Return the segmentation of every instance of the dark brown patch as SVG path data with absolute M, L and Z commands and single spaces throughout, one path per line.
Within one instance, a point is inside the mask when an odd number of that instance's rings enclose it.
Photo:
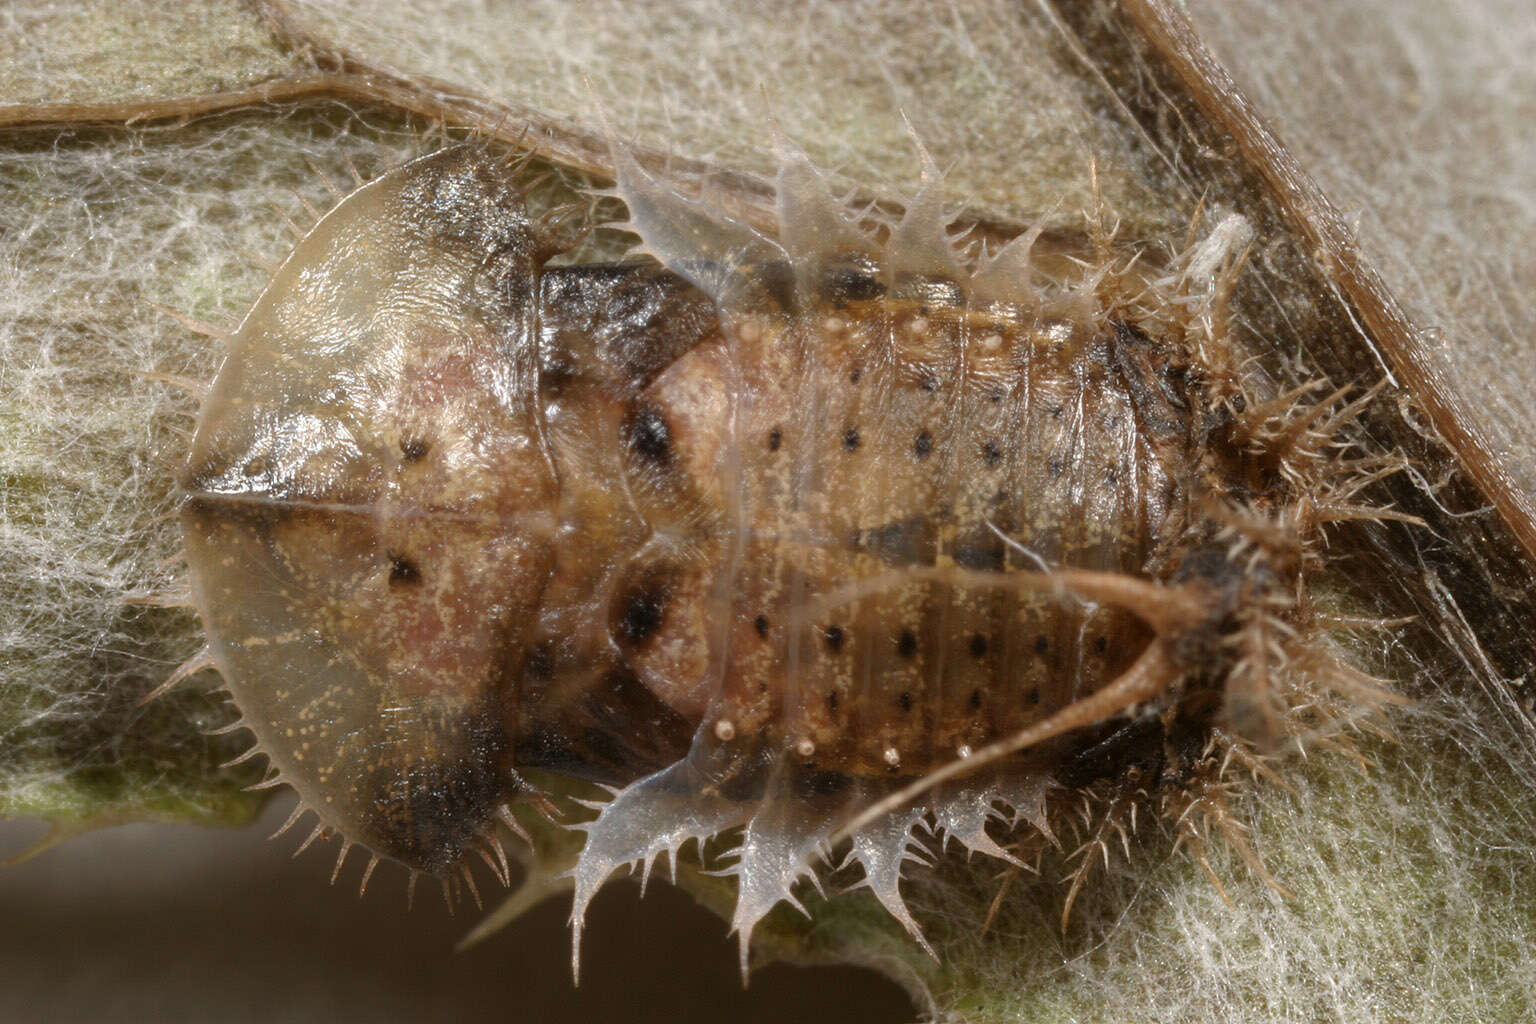
M 645 405 L 636 409 L 629 426 L 629 446 L 643 460 L 653 465 L 664 468 L 671 466 L 674 457 L 672 431 L 663 413 L 653 406 Z
M 671 595 L 671 587 L 662 579 L 650 578 L 632 586 L 620 597 L 618 614 L 616 618 L 615 631 L 621 644 L 633 647 L 643 643 L 655 634 L 662 624 Z
M 871 268 L 852 263 L 829 266 L 822 275 L 820 287 L 822 293 L 835 307 L 840 308 L 850 302 L 868 301 L 879 298 L 886 293 L 886 287 Z
M 450 755 L 382 768 L 358 782 L 367 797 L 363 805 L 369 809 L 368 824 L 381 835 L 381 851 L 413 868 L 438 875 L 456 865 L 478 831 L 488 823 L 503 794 L 503 764 L 507 746 L 496 716 L 484 710 L 465 714 L 459 724 L 446 734 L 462 738 L 462 748 Z
M 390 565 L 388 581 L 391 585 L 409 585 L 419 583 L 421 579 L 421 571 L 415 562 L 401 555 L 391 554 L 389 557 Z

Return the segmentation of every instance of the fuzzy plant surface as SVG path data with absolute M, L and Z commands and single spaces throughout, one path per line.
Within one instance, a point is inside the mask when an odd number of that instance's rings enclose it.
M 943 1021 L 1524 1021 L 1536 1013 L 1536 741 L 1525 684 L 1536 664 L 1528 514 L 1535 488 L 1536 188 L 1533 184 L 1536 18 L 1516 0 L 1352 4 L 1190 3 L 1179 16 L 1230 80 L 1208 96 L 1211 71 L 1169 37 L 1163 4 L 806 3 L 767 19 L 748 3 L 371 3 L 203 1 L 144 5 L 127 28 L 123 4 L 20 2 L 1 15 L 0 119 L 0 576 L 0 817 L 47 819 L 58 833 L 142 819 L 239 824 L 260 809 L 252 764 L 223 768 L 249 741 L 207 733 L 235 717 L 209 672 L 144 706 L 139 702 L 202 644 L 195 615 L 152 598 L 184 587 L 173 509 L 196 400 L 175 382 L 210 380 L 221 352 L 197 326 L 236 324 L 301 231 L 349 185 L 472 132 L 512 151 L 537 146 L 549 206 L 610 175 L 598 108 L 651 166 L 711 187 L 750 219 L 768 209 L 772 121 L 859 200 L 898 204 L 917 176 L 904 114 L 944 168 L 948 201 L 982 236 L 1005 237 L 1037 218 L 1070 232 L 1099 195 L 1130 238 L 1169 238 L 1204 210 L 1242 213 L 1260 238 L 1241 316 L 1271 343 L 1256 355 L 1276 381 L 1391 385 L 1363 425 L 1373 445 L 1407 454 L 1411 466 L 1382 498 L 1428 522 L 1426 530 L 1346 529 L 1324 554 L 1321 594 L 1339 613 L 1403 621 L 1336 640 L 1409 700 L 1366 721 L 1342 752 L 1321 746 L 1279 760 L 1232 794 L 1228 811 L 1243 837 L 1191 844 L 1155 813 L 1125 835 L 1097 836 L 1094 815 L 1021 872 L 951 854 L 908 874 L 902 889 L 937 956 L 930 958 L 862 892 L 810 900 L 808 919 L 782 906 L 758 926 L 757 959 L 866 963 L 900 981 L 924 1013 Z M 1220 101 L 1240 88 L 1341 215 L 1342 237 L 1308 214 L 1312 199 Z M 561 886 L 572 837 L 525 816 L 535 841 L 523 858 L 532 887 L 501 918 Z M 728 918 L 730 883 L 685 862 L 677 882 Z M 1099 858 L 1064 927 L 1062 898 L 1086 857 Z M 622 244 L 596 231 L 582 252 L 598 259 Z

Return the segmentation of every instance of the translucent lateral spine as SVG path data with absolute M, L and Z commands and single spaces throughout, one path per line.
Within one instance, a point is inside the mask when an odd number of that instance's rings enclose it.
M 809 917 L 808 911 L 792 892 L 797 883 L 806 878 L 819 888 L 814 865 L 826 859 L 827 845 L 842 816 L 826 808 L 818 808 L 787 792 L 780 792 L 756 806 L 738 846 L 733 852 L 737 860 L 720 873 L 738 877 L 738 895 L 731 928 L 738 937 L 740 964 L 744 980 L 748 972 L 751 934 L 757 923 L 781 901 L 788 901 L 795 909 Z M 781 774 L 779 783 L 787 787 L 788 780 Z
M 971 282 L 972 294 L 984 301 L 1012 303 L 1024 306 L 1035 306 L 1041 302 L 1040 292 L 1034 285 L 1035 271 L 1032 260 L 1033 249 L 1044 230 L 1046 221 L 1042 218 L 1023 233 L 1003 245 L 998 251 L 982 261 Z
M 826 258 L 849 252 L 864 253 L 877 258 L 881 252 L 875 242 L 847 218 L 846 207 L 833 197 L 823 176 L 800 149 L 776 133 L 774 142 L 780 165 L 776 181 L 780 241 L 798 270 L 813 277 Z M 804 291 L 806 282 L 803 278 L 800 286 Z
M 671 270 L 690 281 L 721 304 L 729 307 L 738 287 L 754 279 L 745 269 L 786 258 L 782 248 L 746 225 L 730 219 L 699 200 L 689 199 L 662 185 L 645 173 L 628 150 L 613 142 L 617 195 L 624 200 L 629 212 L 628 228 L 641 236 L 643 248 Z
M 866 877 L 852 888 L 868 888 L 885 909 L 907 930 L 925 951 L 937 961 L 937 955 L 922 933 L 900 894 L 899 885 L 903 868 L 908 861 L 931 867 L 926 848 L 916 841 L 913 832 L 925 819 L 926 809 L 907 807 L 874 820 L 852 832 L 848 862 L 857 862 L 863 869 Z
M 931 155 L 908 125 L 921 163 L 921 185 L 907 206 L 902 218 L 892 233 L 887 246 L 887 264 L 888 284 L 895 285 L 903 276 L 931 276 L 966 283 L 970 275 L 960 264 L 947 231 L 949 221 L 943 210 L 943 177 Z
M 1025 867 L 1023 862 L 997 844 L 987 832 L 986 827 L 992 821 L 1007 823 L 1010 817 L 999 808 L 1001 794 L 996 788 L 967 786 L 956 790 L 942 793 L 936 798 L 934 808 L 935 832 L 939 835 L 944 846 L 952 839 L 971 853 L 980 853 L 1021 868 Z
M 598 817 L 592 822 L 570 826 L 588 834 L 576 866 L 568 874 L 576 880 L 571 919 L 573 937 L 572 960 L 573 977 L 579 979 L 580 938 L 586 911 L 596 893 L 618 868 L 637 864 L 644 870 L 665 852 L 674 862 L 679 849 L 692 838 L 701 841 L 745 822 L 752 809 L 718 795 L 687 758 L 618 792 L 610 802 L 601 805 Z

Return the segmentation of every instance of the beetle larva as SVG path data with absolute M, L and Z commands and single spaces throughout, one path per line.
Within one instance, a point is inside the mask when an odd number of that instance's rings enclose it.
M 585 830 L 573 922 L 613 870 L 739 827 L 737 928 L 744 962 L 752 926 L 835 846 L 846 846 L 875 896 L 917 936 L 898 884 L 920 822 L 972 850 L 1014 860 L 987 828 L 1011 815 L 1048 834 L 1052 796 L 1146 764 L 1185 764 L 1218 743 L 1274 743 L 1320 692 L 1372 695 L 1371 680 L 1334 660 L 1310 619 L 1306 565 L 1326 521 L 1390 514 L 1352 504 L 1354 490 L 1396 464 L 1339 457 L 1336 435 L 1364 399 L 1269 391 L 1243 372 L 1223 311 L 1248 229 L 1235 217 L 1163 268 L 1132 268 L 1097 237 L 1098 258 L 1046 275 L 1030 261 L 1035 231 L 973 261 L 947 238 L 937 173 L 925 157 L 924 186 L 882 239 L 848 219 L 806 159 L 783 143 L 774 239 L 654 183 L 621 151 L 617 189 L 654 264 L 545 267 L 558 247 L 501 167 L 471 146 L 420 159 L 357 190 L 302 240 L 241 326 L 201 416 L 185 482 L 185 546 L 212 653 L 260 750 L 327 828 L 421 873 L 454 871 L 521 791 L 520 769 L 544 769 L 617 787 Z

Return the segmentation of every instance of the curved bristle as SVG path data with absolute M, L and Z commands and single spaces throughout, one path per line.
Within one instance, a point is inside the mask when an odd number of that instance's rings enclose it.
M 476 851 L 485 862 L 495 877 L 504 887 L 510 884 L 510 865 L 506 857 L 505 851 L 495 837 L 487 833 L 482 833 L 475 847 Z
M 295 851 L 292 856 L 296 858 L 301 854 L 317 839 L 329 832 L 328 826 L 322 821 L 316 824 L 314 828 Z
M 269 836 L 269 840 L 275 839 L 287 833 L 309 809 L 304 803 L 298 802 L 289 816 L 277 830 Z
M 258 782 L 245 787 L 243 791 L 257 791 L 269 789 L 285 784 L 286 780 L 279 770 L 273 768 L 270 775 Z
M 498 807 L 495 812 L 498 819 L 511 831 L 523 841 L 531 844 L 532 840 L 529 834 L 516 819 L 507 805 L 503 804 Z
M 203 336 L 226 341 L 233 335 L 234 331 L 159 304 L 148 303 L 151 308 L 174 320 L 190 331 Z M 169 375 L 157 375 L 143 372 L 143 375 L 173 383 L 184 378 L 173 378 Z M 203 390 L 206 386 L 192 381 L 195 389 Z
M 301 193 L 293 189 L 293 194 L 311 217 L 313 221 L 317 221 L 322 217 L 322 212 L 309 200 Z
M 350 154 L 343 152 L 343 160 L 350 176 L 353 182 L 354 186 L 360 186 L 364 184 L 364 179 L 358 170 Z
M 241 730 L 248 730 L 250 727 L 243 715 L 229 724 L 205 731 L 205 735 L 210 736 L 219 736 L 228 735 Z
M 460 876 L 469 892 L 477 910 L 483 910 L 483 906 L 482 901 L 472 874 L 467 864 L 460 864 Z
M 246 762 L 258 756 L 264 755 L 263 749 L 258 745 L 254 745 L 244 752 L 218 766 L 222 770 L 231 768 Z
M 215 667 L 214 659 L 210 648 L 205 645 L 175 669 L 168 678 L 138 701 L 139 706 L 143 706 L 161 697 L 186 679 L 207 669 Z M 224 731 L 231 731 L 241 723 L 236 722 L 235 726 L 226 727 Z
M 207 383 L 184 376 L 156 371 L 132 371 L 133 375 L 143 379 L 151 380 L 169 385 L 183 391 L 201 403 L 207 394 Z
M 285 225 L 296 240 L 304 238 L 307 233 L 286 211 L 280 211 Z
M 336 860 L 330 880 L 329 884 L 334 885 L 338 878 L 346 858 L 354 844 L 349 840 L 344 838 Z
M 305 162 L 311 171 L 320 181 L 334 201 L 340 201 L 343 197 L 343 193 L 313 161 L 306 157 Z
M 360 899 L 364 896 L 368 885 L 373 873 L 380 861 L 380 857 L 376 854 L 372 854 L 366 866 L 361 878 L 358 891 L 358 895 Z

